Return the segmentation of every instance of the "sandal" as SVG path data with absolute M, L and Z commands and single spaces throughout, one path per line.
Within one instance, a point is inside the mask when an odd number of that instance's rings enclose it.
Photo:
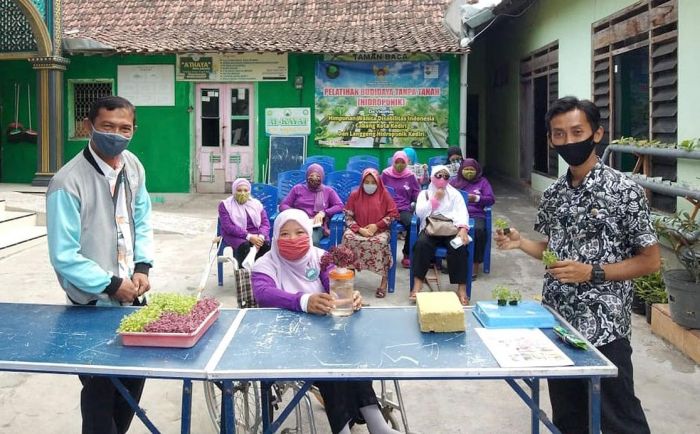
M 386 295 L 386 289 L 382 288 L 377 288 L 375 292 L 375 297 L 378 298 L 384 298 Z
M 468 306 L 469 304 L 469 299 L 466 295 L 462 295 L 458 294 L 458 297 L 460 302 L 462 306 Z
M 412 291 L 409 296 L 409 301 L 415 303 L 417 299 L 416 294 L 418 293 L 413 291 Z

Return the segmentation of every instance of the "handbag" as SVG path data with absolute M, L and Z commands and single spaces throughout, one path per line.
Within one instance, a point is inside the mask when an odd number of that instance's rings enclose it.
M 426 217 L 425 233 L 430 236 L 455 236 L 459 232 L 459 228 L 457 228 L 452 220 L 440 214 L 434 214 Z

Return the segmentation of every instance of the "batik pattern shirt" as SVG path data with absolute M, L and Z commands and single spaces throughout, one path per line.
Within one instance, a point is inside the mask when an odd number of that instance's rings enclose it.
M 640 249 L 656 244 L 658 240 L 650 220 L 650 211 L 643 189 L 625 175 L 598 162 L 578 187 L 572 187 L 569 173 L 558 180 L 544 192 L 538 210 L 535 230 L 549 237 L 548 248 L 556 253 L 559 259 L 599 265 L 616 263 L 634 256 Z M 543 303 L 552 307 L 596 346 L 601 346 L 623 337 L 629 338 L 631 330 L 632 281 L 606 281 L 598 286 L 588 282 L 572 284 L 561 283 L 545 272 L 543 291 Z

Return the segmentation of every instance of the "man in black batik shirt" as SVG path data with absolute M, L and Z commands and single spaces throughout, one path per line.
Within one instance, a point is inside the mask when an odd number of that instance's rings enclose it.
M 568 172 L 543 192 L 534 229 L 548 237 L 544 242 L 525 239 L 513 228 L 507 236 L 499 229 L 494 237 L 500 249 L 519 249 L 540 260 L 545 249 L 553 251 L 559 260 L 546 270 L 543 289 L 543 303 L 554 308 L 618 368 L 618 377 L 601 379 L 602 432 L 640 434 L 649 433 L 649 428 L 639 399 L 635 396 L 630 346 L 632 285 L 631 279 L 657 271 L 660 266 L 660 252 L 657 238 L 650 220 L 649 207 L 643 190 L 633 181 L 602 163 L 595 153 L 595 146 L 603 137 L 599 110 L 592 102 L 571 97 L 556 100 L 545 116 L 549 143 L 569 166 Z M 587 383 L 580 379 L 548 380 L 554 423 L 563 433 L 588 433 L 588 406 Z

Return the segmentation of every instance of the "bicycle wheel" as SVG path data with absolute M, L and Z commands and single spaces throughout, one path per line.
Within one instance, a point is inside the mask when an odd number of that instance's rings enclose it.
M 260 382 L 233 382 L 233 388 L 234 410 L 236 418 L 236 433 L 256 434 L 262 430 L 261 422 L 262 418 L 260 408 Z M 220 431 L 221 410 L 222 383 L 218 382 L 204 382 L 204 388 L 206 403 L 214 429 L 218 432 Z

